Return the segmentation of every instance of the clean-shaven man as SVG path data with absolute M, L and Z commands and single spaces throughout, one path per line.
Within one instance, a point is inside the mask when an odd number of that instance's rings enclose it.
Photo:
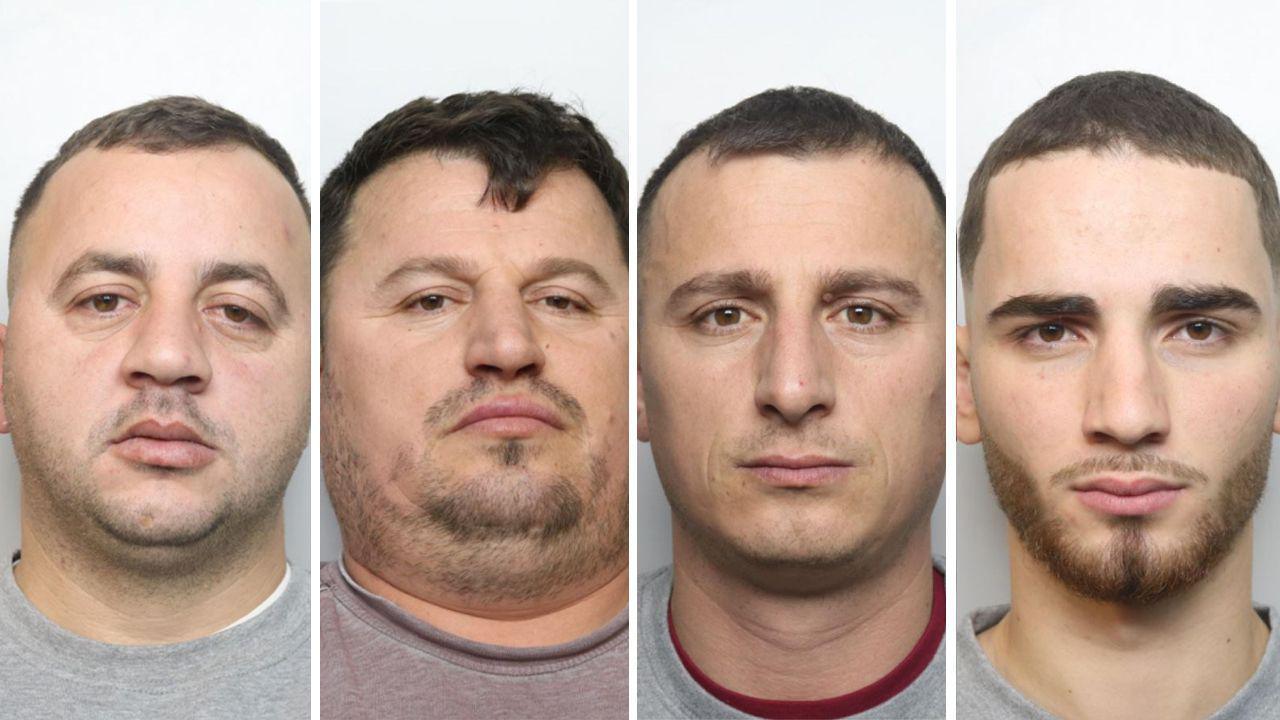
M 1264 489 L 1280 391 L 1280 331 L 1276 271 L 1280 257 L 1280 210 L 1274 178 L 1255 146 L 1228 117 L 1199 97 L 1159 77 L 1131 72 L 1106 72 L 1074 78 L 1031 106 L 992 144 L 972 178 L 958 240 L 968 323 L 958 331 L 958 435 L 966 443 L 982 442 L 992 486 L 1008 521 L 1011 604 L 974 611 L 959 627 L 958 701 L 961 718 L 1215 719 L 1280 717 L 1280 655 L 1270 611 L 1251 604 L 1252 516 Z
M 944 193 L 920 150 L 899 128 L 847 98 L 815 87 L 765 91 L 717 114 L 687 133 L 650 178 L 640 205 L 639 433 L 651 448 L 673 515 L 673 564 L 642 579 L 639 595 L 639 715 L 643 718 L 940 718 L 944 716 L 944 579 L 930 556 L 930 517 L 944 476 Z
M 538 94 L 485 92 L 411 101 L 370 127 L 329 177 L 322 191 L 322 442 L 325 480 L 342 530 L 343 559 L 321 570 L 322 716 L 328 718 L 625 718 L 627 713 L 627 180 L 607 141 L 584 116 Z
M 310 711 L 309 586 L 307 569 L 286 564 L 282 496 L 306 442 L 309 413 L 309 208 L 294 166 L 282 145 L 235 113 L 195 98 L 167 97 L 98 117 L 69 138 L 29 185 L 16 211 L 8 267 L 9 318 L 0 335 L 3 363 L 1 431 L 11 433 L 21 475 L 21 550 L 0 571 L 0 713 L 7 718 L 308 718 Z

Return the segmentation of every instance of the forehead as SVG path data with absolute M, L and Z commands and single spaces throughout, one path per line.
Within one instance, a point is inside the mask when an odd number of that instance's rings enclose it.
M 1263 247 L 1255 198 L 1247 182 L 1234 176 L 1128 150 L 1097 153 L 1085 149 L 1047 155 L 1006 168 L 992 179 L 987 193 L 982 246 L 974 266 L 973 299 L 984 307 L 1017 294 L 1040 292 L 1089 292 L 1105 305 L 1107 298 L 1148 298 L 1153 289 L 1170 284 L 1229 284 L 1265 294 L 1273 289 L 1270 263 Z
M 941 283 L 942 244 L 940 219 L 924 184 L 908 166 L 863 151 L 792 158 L 778 155 L 737 156 L 712 165 L 703 151 L 683 161 L 665 182 L 654 205 L 646 244 L 645 273 L 657 281 L 666 278 L 677 285 L 682 277 L 710 270 L 740 267 L 746 263 L 766 266 L 775 274 L 801 273 L 813 276 L 834 268 L 863 268 L 890 271 L 923 281 L 934 274 Z
M 583 172 L 575 168 L 548 172 L 524 207 L 515 213 L 481 200 L 488 182 L 488 170 L 482 162 L 463 158 L 441 158 L 433 154 L 421 153 L 399 160 L 378 172 L 357 191 L 349 222 L 350 258 L 340 264 L 381 271 L 411 257 L 426 255 L 455 255 L 474 258 L 483 263 L 558 256 L 575 258 L 625 268 L 613 217 L 601 193 Z
M 20 235 L 20 250 L 26 264 L 57 263 L 90 250 L 129 253 L 145 252 L 157 258 L 200 262 L 216 257 L 241 256 L 265 258 L 291 255 L 298 271 L 306 273 L 309 234 L 305 215 L 289 183 L 266 159 L 247 147 L 224 147 L 155 154 L 130 148 L 92 149 L 76 154 L 51 177 L 36 207 Z

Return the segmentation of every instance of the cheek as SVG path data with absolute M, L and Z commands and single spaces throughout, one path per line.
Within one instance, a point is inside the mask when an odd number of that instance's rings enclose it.
M 1037 459 L 1048 459 L 1064 454 L 1065 449 L 1083 444 L 1083 390 L 1077 369 L 1051 367 L 1046 364 L 1031 367 L 1021 363 L 1002 362 L 996 356 L 974 365 L 971 377 L 975 401 L 984 436 L 996 443 L 1008 454 L 1031 467 Z

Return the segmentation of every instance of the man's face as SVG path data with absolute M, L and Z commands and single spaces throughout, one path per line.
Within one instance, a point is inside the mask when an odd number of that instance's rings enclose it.
M 610 211 L 595 185 L 579 170 L 555 171 L 546 176 L 524 209 L 512 212 L 480 202 L 489 176 L 481 162 L 420 154 L 395 162 L 368 180 L 358 192 L 348 229 L 349 246 L 326 281 L 323 424 L 326 479 L 342 525 L 347 553 L 405 590 L 430 598 L 444 586 L 455 593 L 490 598 L 532 598 L 603 574 L 611 577 L 626 564 L 627 271 Z
M 1096 154 L 1081 150 L 1048 155 L 1002 170 L 989 184 L 983 242 L 967 297 L 968 328 L 961 328 L 959 436 L 966 442 L 983 441 L 995 492 L 1026 549 L 1073 589 L 1096 599 L 1151 603 L 1198 581 L 1233 544 L 1254 510 L 1264 483 L 1279 390 L 1276 292 L 1271 266 L 1262 244 L 1255 201 L 1249 185 L 1240 178 L 1130 151 Z
M 305 216 L 287 181 L 256 151 L 235 147 L 153 154 L 130 149 L 84 150 L 52 176 L 11 257 L 16 282 L 4 352 L 3 400 L 24 480 L 23 510 L 101 547 L 147 561 L 175 560 L 187 549 L 219 547 L 218 543 L 273 522 L 278 516 L 280 498 L 305 443 L 309 401 L 308 231 Z
M 944 457 L 944 282 L 940 219 L 924 186 L 911 169 L 861 152 L 792 159 L 778 156 L 740 157 L 711 165 L 703 153 L 689 158 L 668 178 L 656 202 L 646 237 L 640 333 L 641 439 L 651 441 L 658 471 L 680 527 L 701 547 L 739 564 L 775 566 L 877 567 L 898 554 L 908 538 L 927 543 L 929 516 L 942 480 Z

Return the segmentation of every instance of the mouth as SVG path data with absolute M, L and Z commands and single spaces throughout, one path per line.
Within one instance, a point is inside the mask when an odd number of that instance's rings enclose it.
M 1113 477 L 1103 477 L 1073 485 L 1072 489 L 1083 504 L 1099 512 L 1116 516 L 1141 516 L 1155 513 L 1172 505 L 1185 489 L 1184 485 L 1154 478 L 1140 478 L 1128 479 Z
M 465 415 L 451 428 L 450 432 L 480 433 L 490 437 L 511 438 L 525 438 L 550 430 L 561 430 L 565 428 L 558 414 L 529 399 L 521 397 L 496 398 L 474 408 Z
M 111 441 L 110 451 L 124 460 L 138 464 L 162 468 L 188 470 L 204 467 L 216 460 L 216 448 L 199 434 L 181 422 L 162 423 L 156 420 L 146 420 L 133 425 Z
M 796 489 L 815 488 L 832 484 L 845 477 L 853 466 L 850 462 L 819 455 L 771 455 L 753 459 L 739 465 L 768 485 L 779 488 Z

